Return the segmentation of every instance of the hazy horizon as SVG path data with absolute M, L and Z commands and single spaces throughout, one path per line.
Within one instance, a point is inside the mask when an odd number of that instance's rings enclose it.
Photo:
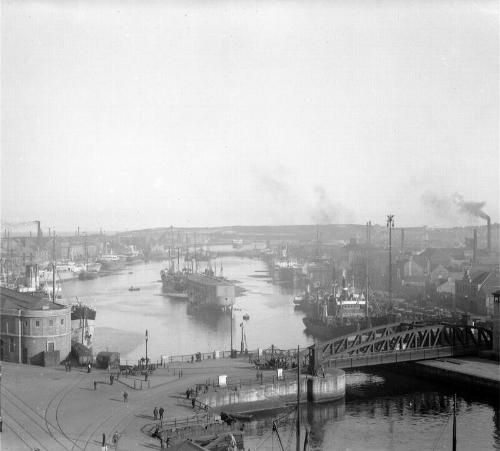
M 484 214 L 499 223 L 499 50 L 498 3 L 491 1 L 468 2 L 394 1 L 231 2 L 222 0 L 207 3 L 200 0 L 161 2 L 116 1 L 90 2 L 74 0 L 63 3 L 52 1 L 2 2 L 1 220 L 6 223 L 39 219 L 44 228 L 119 231 L 174 226 L 185 227 L 349 223 L 385 223 L 386 214 L 394 213 L 397 226 L 444 226 L 485 225 Z

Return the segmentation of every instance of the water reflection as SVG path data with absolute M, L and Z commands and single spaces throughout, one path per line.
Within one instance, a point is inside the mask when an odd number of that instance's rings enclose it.
M 229 312 L 224 312 L 219 310 L 211 309 L 204 309 L 194 308 L 189 305 L 189 303 L 186 303 L 186 314 L 195 322 L 207 326 L 213 330 L 224 331 L 229 335 L 231 326 L 230 319 L 231 316 Z M 234 319 L 233 320 L 233 333 L 236 329 L 235 328 Z
M 466 387 L 459 388 L 417 379 L 385 370 L 379 370 L 368 373 L 354 372 L 347 375 L 348 390 L 344 401 L 317 405 L 305 404 L 301 407 L 301 424 L 310 428 L 309 444 L 312 450 L 392 450 L 451 449 L 451 419 L 453 408 L 453 393 L 457 391 L 457 435 L 460 449 L 476 449 L 487 450 L 498 449 L 500 432 L 498 400 L 479 393 L 468 393 Z M 254 422 L 244 443 L 249 447 L 263 440 L 271 430 L 272 420 L 280 414 L 275 412 Z M 292 414 L 280 429 L 280 435 L 289 438 L 295 428 Z M 265 445 L 259 449 L 267 450 L 273 447 Z

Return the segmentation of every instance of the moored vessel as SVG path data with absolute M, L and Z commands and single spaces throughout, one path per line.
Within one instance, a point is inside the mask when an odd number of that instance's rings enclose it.
M 97 278 L 99 274 L 101 268 L 101 264 L 97 262 L 92 262 L 94 263 L 87 263 L 83 266 L 81 271 L 80 271 L 78 276 L 80 280 L 89 280 Z
M 72 347 L 74 351 L 79 355 L 75 356 L 80 360 L 80 357 L 92 355 L 92 348 L 94 332 L 94 328 L 96 316 L 96 309 L 79 301 L 77 304 L 73 304 L 71 308 Z

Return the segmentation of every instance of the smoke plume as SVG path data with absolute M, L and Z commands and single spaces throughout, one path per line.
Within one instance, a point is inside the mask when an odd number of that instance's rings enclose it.
M 421 201 L 425 207 L 432 211 L 434 215 L 440 218 L 453 219 L 453 217 L 466 215 L 470 217 L 477 217 L 489 220 L 489 216 L 485 213 L 483 209 L 486 203 L 483 201 L 479 202 L 473 201 L 465 201 L 463 196 L 457 192 L 450 196 L 441 196 L 426 190 L 421 197 Z
M 474 217 L 479 217 L 487 220 L 491 219 L 489 217 L 483 210 L 485 203 L 484 201 L 480 202 L 469 201 L 469 202 L 465 201 L 462 195 L 455 193 L 452 197 L 455 204 L 458 208 L 461 213 L 464 213 Z
M 315 185 L 314 190 L 316 201 L 316 206 L 313 211 L 312 218 L 315 223 L 320 224 L 327 224 L 343 222 L 348 222 L 352 220 L 353 216 L 352 212 L 339 203 L 332 201 L 324 187 L 320 185 Z
M 421 197 L 421 201 L 425 207 L 426 207 L 437 217 L 441 219 L 449 219 L 453 214 L 453 203 L 451 197 L 440 196 L 433 193 L 429 191 L 425 191 Z

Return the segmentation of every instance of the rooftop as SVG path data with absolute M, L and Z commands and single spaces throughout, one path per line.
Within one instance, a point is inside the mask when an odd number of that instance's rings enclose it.
M 2 287 L 0 287 L 0 310 L 11 309 L 38 310 L 61 310 L 69 307 L 64 305 L 52 302 L 47 298 L 43 298 L 32 294 L 24 293 Z

